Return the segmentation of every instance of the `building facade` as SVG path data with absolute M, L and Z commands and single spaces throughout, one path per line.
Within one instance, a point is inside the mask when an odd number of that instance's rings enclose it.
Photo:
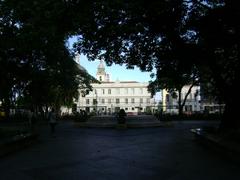
M 98 114 L 112 114 L 117 112 L 121 109 L 125 109 L 126 113 L 134 115 L 144 113 L 153 113 L 157 110 L 163 109 L 163 113 L 176 114 L 178 113 L 178 98 L 170 95 L 165 89 L 161 91 L 161 97 L 160 104 L 154 99 L 148 91 L 148 82 L 126 81 L 110 81 L 110 76 L 106 73 L 104 64 L 101 60 L 97 68 L 96 79 L 101 83 L 95 83 L 91 84 L 93 89 L 92 91 L 83 94 L 79 91 L 80 95 L 78 100 L 75 102 L 77 111 L 84 110 L 89 113 L 94 112 Z M 187 98 L 185 104 L 183 108 L 183 112 L 187 114 L 203 112 L 204 108 L 201 101 L 200 86 L 193 86 L 190 93 Z M 182 88 L 182 95 L 181 93 L 182 102 L 185 97 L 191 85 L 187 85 Z
M 202 108 L 201 104 L 200 87 L 201 86 L 193 86 L 190 93 L 187 97 L 185 104 L 183 108 L 183 112 L 186 113 L 191 113 L 189 114 L 196 112 L 201 112 Z M 178 113 L 178 98 L 179 97 L 175 98 L 165 90 L 162 90 L 162 104 L 163 112 L 168 113 L 174 113 L 172 114 Z M 187 85 L 182 88 L 181 96 L 181 100 L 183 101 L 190 87 L 190 85 Z
M 77 110 L 85 110 L 88 112 L 95 112 L 99 114 L 111 114 L 117 112 L 121 109 L 123 109 L 129 114 L 133 114 L 133 115 L 142 113 L 151 110 L 154 105 L 154 100 L 151 96 L 147 89 L 148 83 L 142 83 L 134 81 L 110 81 L 109 73 L 108 75 L 105 71 L 105 68 L 103 62 L 101 61 L 97 69 L 96 78 L 102 83 L 98 84 L 98 83 L 91 84 L 93 88 L 93 91 L 87 93 L 87 95 L 80 94 L 78 101 L 76 102 L 77 106 Z

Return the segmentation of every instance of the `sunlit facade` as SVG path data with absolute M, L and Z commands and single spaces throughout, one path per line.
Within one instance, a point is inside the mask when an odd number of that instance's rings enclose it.
M 96 78 L 101 82 L 100 84 L 96 83 L 92 84 L 93 90 L 86 95 L 80 94 L 78 101 L 76 102 L 77 106 L 77 110 L 81 109 L 90 112 L 95 112 L 99 114 L 111 114 L 117 112 L 121 109 L 123 109 L 129 114 L 137 114 L 145 112 L 151 110 L 154 105 L 154 100 L 151 96 L 147 89 L 148 83 L 142 83 L 134 81 L 110 81 L 109 73 L 108 75 L 105 71 L 104 63 L 101 61 L 97 69 Z
M 193 86 L 190 93 L 188 95 L 185 104 L 183 108 L 183 112 L 186 113 L 200 112 L 202 109 L 201 105 L 200 86 Z M 178 113 L 178 97 L 174 97 L 164 89 L 162 92 L 162 104 L 163 112 L 168 113 Z M 189 90 L 190 86 L 191 85 L 187 85 L 182 88 L 181 97 L 181 101 L 183 101 L 185 97 Z

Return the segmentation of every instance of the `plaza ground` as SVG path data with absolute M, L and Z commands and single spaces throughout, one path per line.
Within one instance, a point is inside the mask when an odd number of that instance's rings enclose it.
M 130 180 L 134 179 L 141 180 L 141 179 L 152 180 L 158 179 L 177 180 L 181 179 L 186 180 L 198 179 L 211 180 L 216 179 L 220 180 L 233 179 L 238 179 L 240 167 L 238 163 L 234 162 L 220 153 L 201 144 L 196 141 L 189 129 L 201 126 L 216 125 L 217 122 L 193 121 L 187 121 L 183 122 L 174 122 L 174 127 L 135 128 L 130 129 L 100 128 L 78 128 L 74 126 L 72 122 L 60 122 L 57 126 L 56 137 L 51 136 L 49 127 L 42 127 L 40 133 L 39 142 L 27 148 L 15 153 L 1 158 L 0 163 L 1 179 L 4 180 L 51 180 L 63 180 L 68 179 L 72 180 L 77 179 L 104 180 L 121 179 Z

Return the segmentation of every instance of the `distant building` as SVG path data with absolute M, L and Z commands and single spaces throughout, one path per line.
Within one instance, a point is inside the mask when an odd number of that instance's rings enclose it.
M 215 100 L 217 99 L 212 99 L 208 97 L 204 96 L 204 95 L 201 89 L 201 86 L 193 86 L 191 90 L 190 94 L 188 94 L 185 104 L 183 108 L 183 113 L 185 114 L 200 113 L 214 114 L 218 113 L 221 114 L 223 113 L 225 108 L 225 104 L 220 104 Z M 161 105 L 158 107 L 163 110 L 163 113 L 172 114 L 177 114 L 178 112 L 178 97 L 175 97 L 170 94 L 166 89 L 162 89 L 164 90 L 161 90 Z M 191 85 L 187 85 L 182 88 L 181 97 L 181 98 L 182 103 Z
M 201 111 L 205 113 L 215 114 L 217 113 L 221 114 L 223 113 L 225 108 L 225 104 L 220 102 L 218 98 L 214 96 L 213 96 L 210 94 L 205 92 L 204 87 L 203 90 L 201 92 Z
M 152 111 L 154 104 L 154 100 L 151 96 L 147 89 L 148 83 L 142 83 L 135 81 L 120 81 L 118 80 L 114 81 L 110 81 L 110 76 L 106 73 L 104 64 L 101 60 L 97 69 L 96 78 L 101 82 L 100 84 L 96 83 L 91 84 L 94 89 L 86 95 L 80 94 L 78 101 L 76 102 L 77 106 L 77 111 L 80 109 L 86 110 L 88 113 L 93 111 L 99 114 L 111 114 L 117 112 L 121 109 L 123 109 L 129 114 L 139 114 L 148 111 Z
M 121 109 L 124 109 L 128 115 L 132 114 L 133 115 L 144 113 L 153 113 L 157 110 L 162 109 L 163 113 L 178 114 L 178 97 L 173 96 L 165 90 L 166 89 L 161 90 L 161 94 L 158 94 L 158 98 L 152 98 L 150 93 L 147 91 L 148 84 L 147 82 L 127 81 L 122 81 L 118 80 L 114 81 L 110 81 L 110 75 L 105 71 L 105 67 L 102 60 L 97 68 L 96 78 L 100 83 L 91 83 L 93 90 L 90 92 L 83 94 L 81 90 L 79 90 L 80 95 L 78 99 L 75 103 L 74 111 L 86 110 L 88 113 L 93 112 L 100 114 L 112 114 L 117 112 Z M 222 113 L 224 109 L 224 105 L 214 103 L 201 97 L 200 86 L 193 86 L 190 93 L 187 98 L 185 104 L 183 108 L 183 113 L 187 114 L 196 113 L 218 113 L 218 112 Z M 189 89 L 190 85 L 187 85 L 182 88 L 182 92 L 181 96 L 182 102 Z M 62 112 L 67 113 L 72 113 L 72 109 L 62 108 Z M 79 68 L 86 71 L 83 67 L 79 65 Z M 75 59 L 80 62 L 79 58 Z
M 185 106 L 184 104 L 183 111 L 184 113 L 188 113 L 190 114 L 194 112 L 200 112 L 202 109 L 201 105 L 200 86 L 193 86 L 190 93 L 187 98 L 186 101 Z M 162 89 L 162 104 L 163 112 L 168 113 L 178 113 L 178 98 L 179 97 L 175 98 L 169 93 L 164 89 L 163 91 Z M 183 87 L 181 96 L 181 100 L 183 101 L 190 87 L 190 85 L 187 85 Z

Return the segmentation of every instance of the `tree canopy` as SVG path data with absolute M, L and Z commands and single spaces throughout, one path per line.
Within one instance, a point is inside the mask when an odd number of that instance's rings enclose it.
M 45 1 L 41 0 L 37 1 L 24 1 L 8 0 L 0 2 L 0 52 L 0 99 L 8 114 L 10 106 L 22 105 L 30 107 L 39 108 L 46 106 L 52 106 L 71 105 L 74 98 L 78 97 L 79 89 L 84 88 L 91 89 L 90 83 L 95 80 L 73 60 L 74 54 L 69 51 L 65 44 L 73 28 L 71 24 L 72 21 L 68 21 L 69 15 L 73 16 L 72 11 L 69 11 L 69 7 L 64 2 L 58 1 Z
M 239 96 L 237 84 L 239 80 L 239 23 L 236 19 L 239 15 L 239 9 L 235 1 L 229 0 L 177 0 L 147 2 L 143 0 L 133 1 L 109 1 L 97 1 L 92 4 L 92 12 L 90 21 L 85 25 L 79 28 L 78 32 L 80 37 L 75 47 L 76 50 L 87 55 L 90 59 L 103 58 L 109 65 L 113 62 L 122 64 L 125 63 L 131 68 L 136 65 L 144 71 L 150 71 L 155 67 L 157 71 L 157 78 L 154 85 L 163 85 L 167 74 L 169 74 L 167 82 L 170 87 L 172 81 L 177 86 L 177 80 L 183 80 L 185 76 L 176 78 L 174 74 L 178 73 L 183 69 L 182 75 L 193 76 L 191 70 L 197 67 L 198 77 L 201 83 L 205 83 L 210 82 L 215 87 L 217 94 L 226 104 L 225 115 L 223 122 L 225 123 L 224 127 L 239 127 L 239 121 L 233 120 L 237 113 L 236 100 Z M 177 61 L 179 66 L 174 70 Z M 171 73 L 166 73 L 169 69 Z M 204 74 L 208 71 L 208 75 Z
M 167 82 L 168 87 L 172 87 L 171 83 L 180 86 L 187 79 L 196 76 L 201 83 L 210 82 L 216 90 L 217 94 L 226 105 L 223 123 L 225 127 L 240 127 L 240 121 L 234 120 L 237 113 L 236 99 L 239 99 L 239 89 L 238 85 L 239 77 L 239 22 L 236 18 L 240 12 L 237 2 L 233 0 L 170 0 L 156 1 L 134 0 L 125 1 L 121 0 L 114 1 L 110 0 L 92 0 L 88 1 L 84 0 L 75 1 L 71 0 L 59 1 L 52 0 L 46 1 L 42 0 L 32 1 L 2 0 L 0 4 L 0 78 L 0 99 L 7 105 L 17 90 L 19 94 L 29 93 L 33 95 L 42 83 L 46 84 L 46 89 L 42 88 L 50 96 L 35 97 L 40 98 L 54 99 L 51 95 L 73 86 L 77 87 L 75 83 L 78 79 L 75 71 L 71 71 L 76 67 L 71 59 L 71 55 L 64 44 L 69 35 L 78 35 L 78 41 L 75 45 L 74 50 L 86 55 L 91 60 L 104 59 L 109 66 L 113 63 L 121 64 L 125 63 L 129 69 L 137 65 L 142 71 L 150 71 L 155 67 L 157 71 L 155 83 L 156 87 Z M 62 93 L 74 96 L 76 91 Z M 83 79 L 82 83 L 87 83 Z

